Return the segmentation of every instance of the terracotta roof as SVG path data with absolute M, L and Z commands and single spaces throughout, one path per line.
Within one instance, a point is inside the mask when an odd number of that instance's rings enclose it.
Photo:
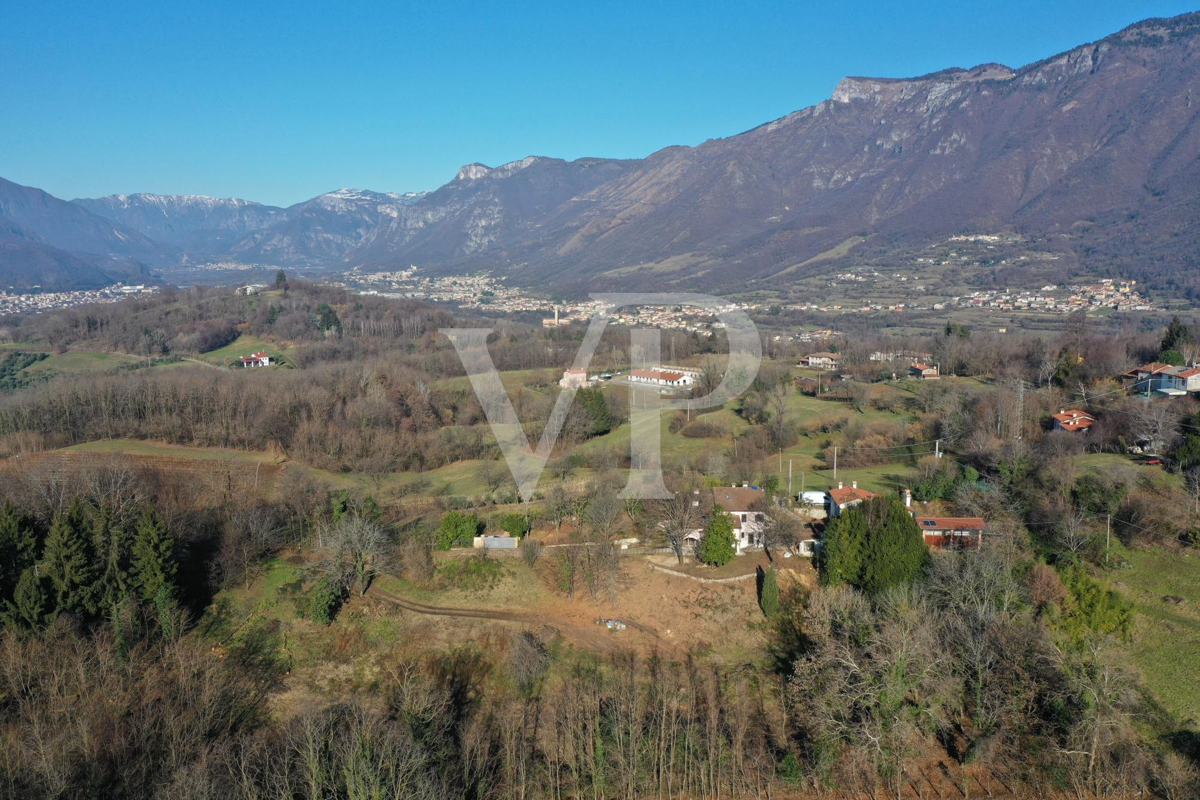
M 1092 415 L 1080 410 L 1073 409 L 1061 411 L 1059 414 L 1053 414 L 1052 417 L 1059 422 L 1060 426 L 1064 429 L 1070 431 L 1080 430 L 1088 428 L 1096 422 L 1096 418 Z
M 1170 371 L 1175 368 L 1170 365 L 1159 362 L 1153 362 L 1148 364 L 1135 368 L 1125 374 L 1129 377 L 1135 377 L 1139 374 L 1144 373 L 1148 373 L 1152 375 Z
M 818 352 L 812 353 L 804 358 L 823 358 L 837 360 L 841 358 L 840 354 L 824 351 L 822 352 Z
M 1200 376 L 1200 367 L 1193 367 L 1173 374 L 1177 377 L 1188 378 Z
M 713 487 L 713 494 L 714 502 L 722 506 L 725 511 L 747 512 L 755 503 L 765 501 L 765 492 L 761 489 L 746 487 Z
M 833 488 L 826 491 L 838 506 L 844 506 L 851 502 L 868 500 L 876 496 L 876 494 L 867 490 L 855 487 L 845 487 L 841 488 Z
M 929 365 L 919 362 L 914 362 L 911 367 L 911 369 L 922 371 L 926 371 L 931 370 L 936 371 L 937 369 L 935 366 Z
M 631 376 L 653 380 L 674 381 L 678 381 L 684 377 L 682 373 L 653 370 L 636 369 L 630 373 Z
M 582 369 L 568 369 L 564 371 L 567 374 L 586 374 L 588 370 Z
M 916 516 L 915 518 L 919 527 L 923 530 L 938 531 L 950 530 L 955 531 L 983 531 L 985 524 L 983 518 L 975 517 L 938 517 Z

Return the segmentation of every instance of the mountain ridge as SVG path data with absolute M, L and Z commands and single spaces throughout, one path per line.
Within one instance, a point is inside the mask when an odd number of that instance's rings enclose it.
M 913 246 L 955 233 L 1011 230 L 1043 243 L 1067 269 L 1118 271 L 1200 298 L 1200 271 L 1196 271 L 1200 210 L 1200 120 L 1190 104 L 1200 89 L 1200 11 L 1172 18 L 1144 20 L 1097 40 L 1015 69 L 994 63 L 948 68 L 912 78 L 844 77 L 825 100 L 734 135 L 687 146 L 668 146 L 639 159 L 582 158 L 573 160 L 531 155 L 493 167 L 477 162 L 463 165 L 448 183 L 430 192 L 401 194 L 340 189 L 282 209 L 242 201 L 193 198 L 187 205 L 241 203 L 238 213 L 266 215 L 213 227 L 213 218 L 172 221 L 175 245 L 202 255 L 256 263 L 294 265 L 419 266 L 434 272 L 488 270 L 510 274 L 514 281 L 578 291 L 606 288 L 754 288 L 866 257 L 888 259 Z M 160 222 L 113 208 L 109 197 L 109 216 L 144 235 Z M 144 195 L 143 206 L 171 206 L 160 196 Z

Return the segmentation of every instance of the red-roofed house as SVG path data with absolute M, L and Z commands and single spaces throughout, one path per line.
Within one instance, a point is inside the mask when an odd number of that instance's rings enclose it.
M 1190 367 L 1190 368 L 1174 370 L 1167 374 L 1167 388 L 1190 393 L 1200 392 L 1200 367 Z
M 1085 431 L 1098 421 L 1094 416 L 1084 411 L 1073 409 L 1069 410 L 1063 409 L 1059 413 L 1052 415 L 1054 421 L 1053 426 L 1054 430 L 1072 432 Z
M 1171 374 L 1179 368 L 1159 362 L 1154 362 L 1135 368 L 1124 374 L 1124 377 L 1132 381 L 1131 389 L 1138 392 L 1151 392 L 1170 384 Z
M 909 376 L 919 379 L 935 379 L 939 378 L 939 370 L 937 366 L 919 362 L 915 362 L 909 367 Z
M 840 481 L 836 489 L 830 489 L 826 491 L 829 519 L 838 516 L 843 510 L 857 505 L 876 496 L 876 494 L 867 490 L 859 488 L 855 480 L 850 487 L 846 487 Z
M 984 519 L 976 517 L 933 517 L 914 514 L 915 519 L 922 532 L 925 543 L 928 547 L 935 549 L 964 549 L 981 547 L 984 527 Z
M 274 362 L 271 356 L 264 352 L 258 352 L 248 356 L 242 356 L 240 360 L 244 368 L 264 367 L 273 364 Z

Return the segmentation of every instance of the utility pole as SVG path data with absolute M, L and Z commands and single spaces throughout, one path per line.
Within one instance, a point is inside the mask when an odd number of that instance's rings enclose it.
M 1108 564 L 1109 560 L 1109 552 L 1111 537 L 1111 513 L 1106 516 L 1106 542 L 1105 563 Z
M 935 457 L 939 460 L 942 456 L 940 449 L 940 438 L 935 441 Z
M 837 475 L 837 464 L 838 448 L 836 445 L 834 448 L 833 473 L 833 479 L 836 483 Z
M 788 485 L 788 489 L 789 501 L 792 497 L 792 459 L 789 459 Z
M 1023 438 L 1023 423 L 1024 401 L 1025 386 L 1023 380 L 1019 378 L 1017 380 L 1017 427 L 1015 439 L 1019 440 Z

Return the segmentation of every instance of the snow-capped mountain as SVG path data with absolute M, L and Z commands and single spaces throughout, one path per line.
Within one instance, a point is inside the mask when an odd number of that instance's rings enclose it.
M 115 221 L 157 240 L 177 245 L 191 253 L 218 253 L 230 247 L 249 233 L 263 229 L 283 218 L 284 209 L 236 198 L 215 198 L 199 195 L 166 195 L 138 193 L 112 195 L 94 199 L 79 199 L 72 201 L 90 211 Z
M 366 190 L 345 188 L 321 195 L 288 208 L 283 212 L 281 220 L 240 240 L 229 250 L 232 256 L 241 260 L 288 265 L 316 265 L 340 262 L 348 251 L 358 246 L 384 223 L 397 219 L 411 206 L 423 197 L 424 193 L 383 193 Z

